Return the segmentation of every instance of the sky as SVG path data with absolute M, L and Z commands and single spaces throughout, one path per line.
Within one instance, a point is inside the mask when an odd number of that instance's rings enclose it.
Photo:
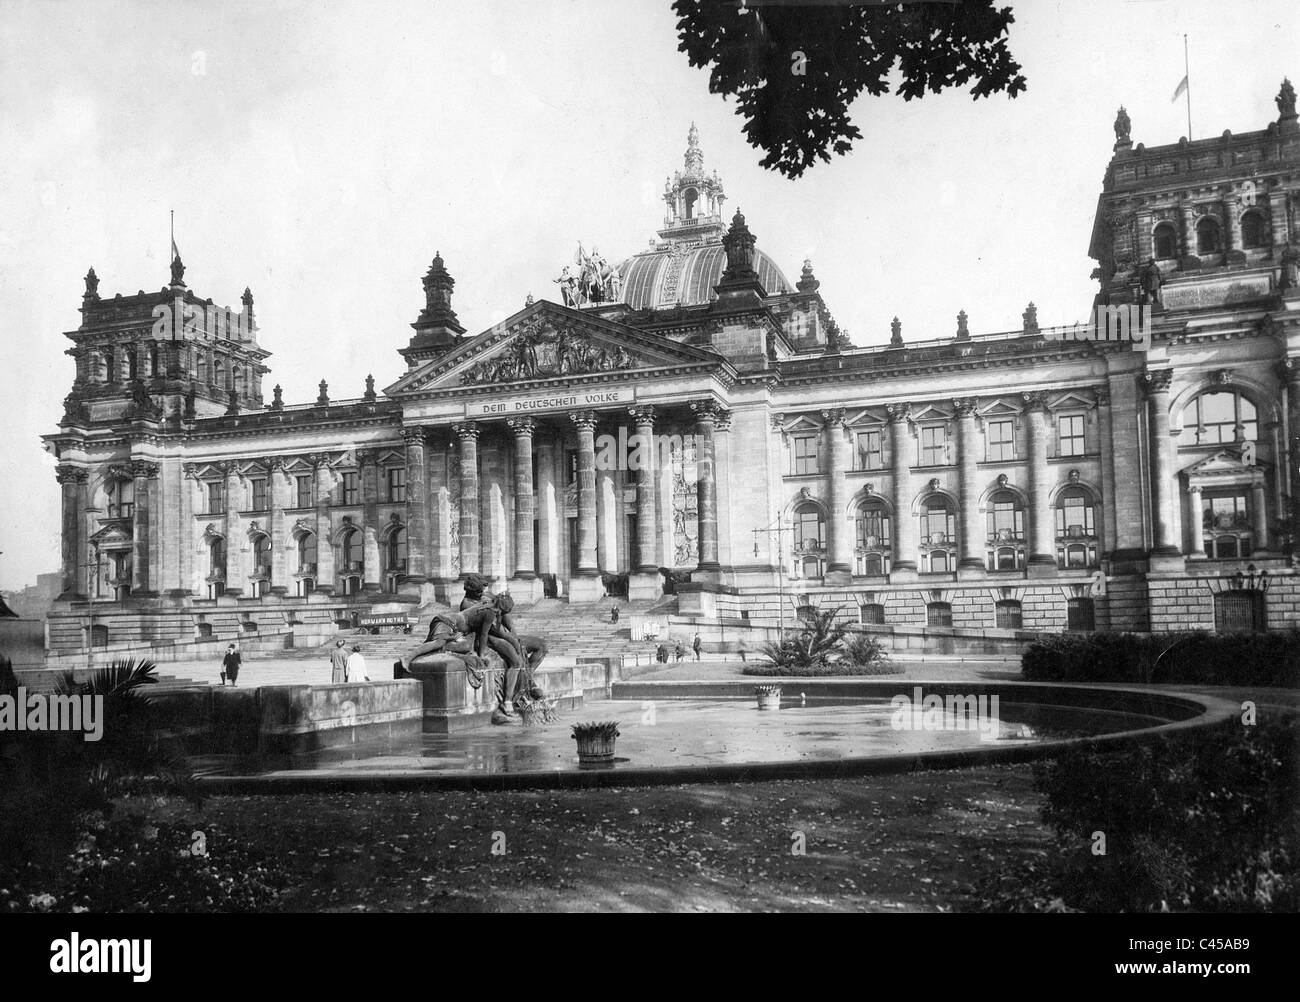
M 697 123 L 706 168 L 722 174 L 730 212 L 742 208 L 761 248 L 794 280 L 810 256 L 830 311 L 858 346 L 885 343 L 895 314 L 907 340 L 949 336 L 963 308 L 973 333 L 1014 329 L 1031 299 L 1044 326 L 1084 319 L 1095 287 L 1086 250 L 1119 104 L 1128 107 L 1134 143 L 1169 144 L 1187 133 L 1185 103 L 1170 101 L 1184 70 L 1183 33 L 1189 36 L 1193 138 L 1261 129 L 1277 117 L 1273 99 L 1283 75 L 1300 81 L 1300 5 L 1291 0 L 1088 0 L 1012 2 L 1011 50 L 1024 68 L 1027 92 L 974 101 L 962 90 L 906 102 L 896 96 L 859 98 L 851 111 L 864 136 L 851 152 L 792 181 L 758 166 L 762 154 L 746 144 L 732 103 L 708 92 L 708 75 L 680 54 L 670 0 L 492 0 L 383 2 L 0 1 L 0 339 L 0 393 L 7 407 L 0 445 L 0 588 L 17 589 L 58 568 L 59 491 L 39 435 L 55 431 L 74 372 L 63 333 L 78 326 L 83 275 L 94 265 L 103 297 L 166 284 L 170 209 L 191 289 L 228 305 L 251 285 L 271 375 L 289 404 L 313 399 L 323 378 L 335 399 L 359 396 L 368 372 L 382 388 L 404 371 L 398 354 L 424 301 L 420 280 L 437 251 L 456 280 L 453 307 L 472 334 L 516 312 L 528 297 L 559 299 L 552 282 L 580 242 L 617 261 L 645 247 L 661 223 L 664 177 L 681 167 L 689 124 Z

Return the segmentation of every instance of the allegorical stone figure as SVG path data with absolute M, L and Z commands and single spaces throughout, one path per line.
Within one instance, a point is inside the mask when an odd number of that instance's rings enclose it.
M 1141 302 L 1162 305 L 1161 291 L 1163 284 L 1163 275 L 1153 256 L 1143 268 L 1139 277 Z

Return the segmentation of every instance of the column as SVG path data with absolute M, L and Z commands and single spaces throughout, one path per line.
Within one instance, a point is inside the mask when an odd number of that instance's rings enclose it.
M 579 562 L 576 574 L 583 576 L 598 575 L 596 547 L 596 488 L 594 442 L 595 413 L 591 411 L 580 411 L 569 414 L 578 431 L 578 536 Z
M 558 495 L 555 474 L 555 448 L 554 429 L 546 427 L 537 442 L 538 456 L 538 550 L 537 559 L 538 572 L 543 575 L 553 575 L 558 573 L 559 562 L 558 543 L 561 499 Z
M 1115 514 L 1115 451 L 1113 447 L 1113 438 L 1110 387 L 1106 385 L 1094 389 L 1097 408 L 1101 461 L 1101 484 L 1103 496 L 1100 500 L 1102 525 L 1102 553 L 1113 553 L 1118 544 L 1118 538 Z
M 1186 495 L 1187 499 L 1187 523 L 1191 530 L 1190 541 L 1189 557 L 1196 559 L 1205 559 L 1206 555 L 1202 522 L 1203 518 L 1202 495 L 1202 486 L 1192 484 L 1187 487 Z
M 136 460 L 129 465 L 134 489 L 132 568 L 131 591 L 133 596 L 150 596 L 154 594 L 154 570 L 150 562 L 151 506 L 152 485 L 157 482 L 158 468 L 157 464 Z
M 910 404 L 891 404 L 886 406 L 891 429 L 894 552 L 891 567 L 891 578 L 916 576 L 917 568 L 916 523 L 912 513 L 911 466 L 912 438 L 909 430 Z
M 378 482 L 378 452 L 371 450 L 357 451 L 362 509 L 362 527 L 363 555 L 362 587 L 364 591 L 375 592 L 383 589 L 383 570 L 377 536 L 379 487 Z
M 1194 255 L 1196 251 L 1196 243 L 1194 227 L 1194 215 L 1193 208 L 1190 203 L 1184 202 L 1181 207 L 1182 233 L 1182 256 Z
M 481 426 L 471 421 L 453 425 L 453 431 L 459 438 L 460 503 L 459 539 L 460 555 L 460 570 L 462 578 L 479 570 L 479 493 L 478 470 L 478 437 Z
M 84 491 L 88 476 L 87 471 L 66 465 L 60 465 L 56 470 L 56 478 L 61 487 L 61 561 L 62 583 L 60 598 L 74 598 L 84 596 L 84 576 L 79 565 L 86 559 L 82 552 L 84 544 L 81 522 L 83 503 L 80 496 Z
M 827 526 L 828 534 L 828 564 L 824 584 L 848 584 L 852 569 L 852 539 L 848 530 L 847 512 L 848 498 L 846 473 L 844 409 L 822 410 L 828 465 L 828 489 L 829 509 Z
M 332 472 L 326 454 L 314 454 L 307 457 L 314 467 L 314 497 L 316 514 L 317 570 L 315 591 L 331 596 L 337 588 L 335 553 L 329 507 L 334 484 Z
M 285 508 L 289 502 L 289 477 L 285 470 L 283 457 L 273 457 L 268 460 L 268 485 L 270 509 L 269 532 L 271 543 L 271 577 L 269 591 L 275 595 L 285 595 L 290 591 L 286 554 L 286 544 L 293 541 L 286 538 Z
M 234 462 L 223 463 L 224 480 L 226 577 L 224 589 L 226 594 L 237 597 L 242 595 L 247 587 L 247 576 L 246 565 L 242 555 L 248 541 L 242 535 L 239 511 L 242 500 L 242 490 L 241 477 Z
M 408 560 L 406 581 L 417 586 L 427 580 L 429 572 L 429 533 L 426 449 L 425 432 L 423 428 L 405 428 L 402 432 L 405 446 L 406 496 L 406 509 L 405 520 Z
M 635 572 L 642 574 L 648 573 L 658 576 L 655 548 L 656 538 L 656 444 L 654 428 L 655 410 L 653 406 L 642 406 L 629 409 L 634 422 L 636 441 L 631 455 L 637 460 L 635 485 L 637 509 Z
M 1251 493 L 1253 540 L 1252 556 L 1266 556 L 1269 548 L 1268 525 L 1265 484 L 1262 476 L 1258 476 L 1251 486 Z
M 594 429 L 597 420 L 593 411 L 571 412 L 569 416 L 577 428 L 579 445 L 577 479 L 578 525 L 578 567 L 572 569 L 568 589 L 571 602 L 590 602 L 598 600 L 604 593 L 597 565 L 596 540 L 597 528 Z
M 536 577 L 536 562 L 534 548 L 535 505 L 532 464 L 535 423 L 531 417 L 515 417 L 508 419 L 507 423 L 514 435 L 514 552 L 515 558 L 514 579 L 529 581 Z
M 1224 230 L 1224 258 L 1226 263 L 1226 256 L 1229 251 L 1241 249 L 1242 241 L 1240 218 L 1240 211 L 1235 203 L 1235 196 L 1229 192 L 1224 195 L 1221 203 L 1225 222 Z
M 732 477 L 731 460 L 731 433 L 732 411 L 725 409 L 719 409 L 716 419 L 713 451 L 715 470 L 716 495 L 720 500 L 717 506 L 718 520 L 718 558 L 724 573 L 731 573 L 734 566 L 732 512 L 738 510 L 738 502 Z M 852 552 L 852 534 L 848 552 Z
M 1153 471 L 1154 546 L 1152 554 L 1159 557 L 1179 557 L 1182 553 L 1175 540 L 1173 512 L 1173 444 L 1170 436 L 1169 413 L 1170 390 L 1172 370 L 1160 370 L 1146 373 L 1144 377 L 1148 395 L 1150 437 Z
M 711 401 L 693 402 L 690 406 L 696 417 L 697 520 L 698 524 L 698 571 L 719 573 L 715 467 L 714 454 L 714 435 L 718 406 Z
M 1043 393 L 1025 393 L 1024 397 L 1028 421 L 1028 436 L 1030 475 L 1030 552 L 1028 560 L 1031 575 L 1050 574 L 1056 569 L 1054 520 L 1050 499 L 1052 485 L 1047 453 L 1049 431 L 1045 400 Z
M 959 573 L 963 577 L 978 576 L 986 570 L 985 545 L 986 530 L 981 523 L 978 499 L 980 494 L 978 478 L 978 443 L 975 414 L 976 398 L 959 398 L 952 401 L 957 416 L 959 479 L 961 522 Z

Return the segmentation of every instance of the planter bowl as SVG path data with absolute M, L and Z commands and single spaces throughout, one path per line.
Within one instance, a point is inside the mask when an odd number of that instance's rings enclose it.
M 757 695 L 758 709 L 763 710 L 780 709 L 781 697 L 781 693 L 761 693 Z
M 585 736 L 576 738 L 579 762 L 610 762 L 614 760 L 616 738 L 605 738 L 601 736 Z

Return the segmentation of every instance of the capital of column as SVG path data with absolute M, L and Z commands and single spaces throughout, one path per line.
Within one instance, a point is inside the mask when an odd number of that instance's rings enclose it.
M 628 408 L 628 412 L 637 426 L 653 426 L 656 418 L 656 408 L 652 405 L 642 405 Z
M 1279 381 L 1294 387 L 1300 386 L 1300 357 L 1286 358 L 1277 364 L 1276 370 Z
M 404 441 L 407 446 L 420 446 L 425 444 L 426 438 L 426 433 L 424 427 L 408 427 L 402 429 L 401 433 Z
M 273 473 L 283 471 L 285 464 L 285 457 L 281 456 L 272 456 L 262 460 L 268 471 Z
M 830 426 L 840 425 L 844 424 L 845 418 L 845 411 L 842 407 L 835 409 L 825 409 L 821 411 L 821 415 L 825 423 Z
M 896 423 L 905 422 L 911 418 L 911 403 L 894 403 L 885 405 L 886 412 L 890 421 Z
M 159 471 L 159 464 L 141 460 L 134 460 L 129 463 L 129 468 L 131 476 L 136 479 L 152 479 L 157 478 Z
M 88 471 L 68 465 L 61 465 L 56 468 L 56 479 L 59 484 L 65 484 L 70 483 L 75 484 L 88 482 Z
M 481 430 L 481 426 L 478 422 L 470 421 L 451 425 L 454 434 L 463 442 L 472 441 L 476 441 L 479 436 Z
M 1148 394 L 1153 395 L 1168 393 L 1172 382 L 1172 369 L 1164 369 L 1144 372 L 1140 378 Z
M 330 465 L 330 460 L 328 454 L 324 453 L 311 453 L 304 456 L 305 461 L 309 463 L 313 468 L 318 470 L 323 468 L 328 469 Z
M 1111 402 L 1111 394 L 1108 386 L 1102 386 L 1093 388 L 1093 394 L 1095 403 L 1098 407 L 1109 406 Z
M 1198 484 L 1189 484 L 1186 489 L 1189 495 L 1200 495 L 1204 487 Z
M 778 431 L 783 431 L 783 427 L 787 416 L 783 413 L 775 413 L 771 415 L 771 422 L 774 429 Z
M 536 423 L 534 418 L 527 416 L 520 416 L 507 418 L 507 424 L 517 437 L 530 437 L 534 434 Z
M 1046 394 L 1042 391 L 1030 391 L 1022 393 L 1022 398 L 1025 404 L 1025 410 L 1028 412 L 1042 411 L 1046 410 Z
M 958 417 L 973 417 L 978 403 L 978 398 L 972 397 L 966 397 L 964 398 L 953 398 L 952 403 L 955 412 Z
M 715 424 L 722 409 L 719 404 L 711 400 L 692 401 L 689 406 L 700 424 Z
M 716 430 L 722 432 L 729 432 L 731 428 L 732 414 L 732 410 L 720 408 L 717 413 L 716 417 L 715 426 Z
M 570 412 L 569 416 L 571 420 L 580 430 L 589 431 L 593 431 L 597 421 L 595 412 L 590 410 Z

